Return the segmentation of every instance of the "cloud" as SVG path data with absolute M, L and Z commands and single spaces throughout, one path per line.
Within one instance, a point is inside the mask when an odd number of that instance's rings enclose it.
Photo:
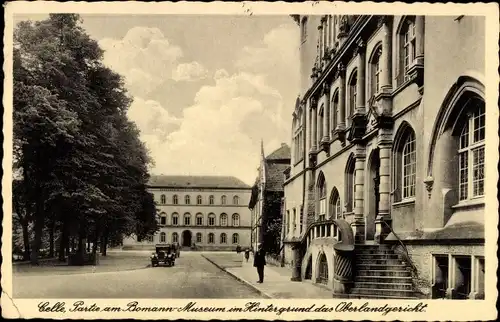
M 102 39 L 99 43 L 101 47 L 105 50 L 104 59 L 104 63 L 125 77 L 127 87 L 133 95 L 142 97 L 146 96 L 163 83 L 166 79 L 170 79 L 173 71 L 178 66 L 178 61 L 183 55 L 181 48 L 170 43 L 158 28 L 134 27 L 129 30 L 122 40 L 108 38 Z
M 178 65 L 176 69 L 172 73 L 172 79 L 176 81 L 194 81 L 203 79 L 207 77 L 208 72 L 200 63 L 196 62 L 192 62 L 190 63 L 183 63 Z

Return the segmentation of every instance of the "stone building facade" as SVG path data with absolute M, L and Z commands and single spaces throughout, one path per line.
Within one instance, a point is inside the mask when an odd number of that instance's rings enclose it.
M 155 235 L 145 240 L 138 240 L 134 236 L 125 239 L 123 243 L 124 249 L 153 249 L 156 244 L 177 242 L 187 250 L 194 244 L 198 250 L 235 250 L 237 245 L 244 247 L 250 247 L 250 211 L 247 207 L 251 193 L 251 187 L 235 177 L 209 176 L 162 176 L 152 176 L 149 185 L 150 191 L 154 196 L 158 211 L 158 221 L 160 229 Z
M 292 219 L 288 223 L 284 255 L 286 263 L 294 268 L 294 280 L 309 279 L 333 288 L 338 271 L 334 247 L 341 239 L 336 220 L 347 222 L 351 228 L 356 250 L 371 247 L 373 254 L 381 249 L 389 249 L 379 258 L 406 258 L 401 264 L 411 265 L 413 273 L 408 292 L 387 292 L 387 297 L 393 297 L 450 298 L 482 298 L 484 294 L 484 193 L 485 119 L 484 79 L 485 65 L 485 17 L 463 16 L 398 16 L 348 15 L 300 16 L 294 15 L 294 19 L 300 27 L 301 93 L 293 115 L 291 168 L 285 172 L 285 206 Z M 383 291 L 382 275 L 376 283 L 354 284 L 353 289 L 366 298 Z M 390 265 L 382 260 L 378 265 L 387 270 Z M 354 276 L 362 267 L 353 266 Z

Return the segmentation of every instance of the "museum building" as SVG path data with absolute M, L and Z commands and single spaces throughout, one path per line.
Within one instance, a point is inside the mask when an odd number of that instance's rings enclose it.
M 178 243 L 186 250 L 190 249 L 195 246 L 197 250 L 235 250 L 238 245 L 242 247 L 250 247 L 250 234 L 251 230 L 250 217 L 250 211 L 247 207 L 251 194 L 251 187 L 235 177 L 219 176 L 177 176 L 157 175 L 151 177 L 148 185 L 157 205 L 159 230 L 155 235 L 140 241 L 134 236 L 124 239 L 123 244 L 123 249 L 154 249 L 155 244 L 170 243 Z
M 293 268 L 293 281 L 309 280 L 329 287 L 335 296 L 357 298 L 417 298 L 484 299 L 484 231 L 485 111 L 484 84 L 485 62 L 485 18 L 473 16 L 404 16 L 342 15 L 304 16 L 292 15 L 300 28 L 300 53 L 301 91 L 293 113 L 291 165 L 285 172 L 284 195 L 285 246 L 283 252 L 285 263 Z

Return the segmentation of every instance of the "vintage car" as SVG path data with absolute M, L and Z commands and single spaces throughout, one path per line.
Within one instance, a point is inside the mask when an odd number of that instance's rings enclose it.
M 173 266 L 175 265 L 175 261 L 176 255 L 171 244 L 159 244 L 155 246 L 156 250 L 151 256 L 151 263 L 152 267 L 155 267 L 160 265 Z

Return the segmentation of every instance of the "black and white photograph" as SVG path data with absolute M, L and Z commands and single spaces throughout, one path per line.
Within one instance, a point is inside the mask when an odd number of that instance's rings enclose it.
M 187 3 L 28 3 L 20 2 L 6 4 L 3 168 L 2 305 L 10 317 L 115 318 L 173 318 L 169 312 L 182 312 L 176 318 L 345 319 L 469 320 L 495 317 L 498 222 L 497 182 L 498 144 L 498 5 L 359 4 L 311 2 L 293 4 L 256 2 L 191 4 Z M 112 300 L 116 315 L 104 309 Z

